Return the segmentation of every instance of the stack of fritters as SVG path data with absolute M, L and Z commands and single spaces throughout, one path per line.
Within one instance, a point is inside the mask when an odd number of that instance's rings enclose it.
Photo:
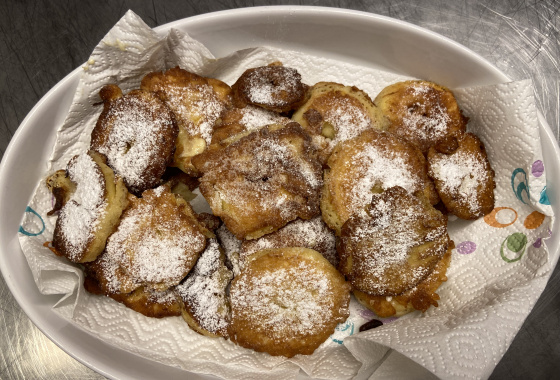
M 373 102 L 368 94 L 356 87 L 326 81 L 307 86 L 298 71 L 274 61 L 271 65 L 247 69 L 233 85 L 176 68 L 146 75 L 139 88 L 124 95 L 117 85 L 104 86 L 99 93 L 104 107 L 91 136 L 90 151 L 72 158 L 65 169 L 53 173 L 46 182 L 56 201 L 51 214 L 59 213 L 51 250 L 85 267 L 85 289 L 94 294 L 106 295 L 149 317 L 182 316 L 194 331 L 210 337 L 223 337 L 249 349 L 287 356 L 313 353 L 348 316 L 351 291 L 360 303 L 384 317 L 437 306 L 439 286 L 445 281 L 454 246 L 447 233 L 447 211 L 467 220 L 481 217 L 493 209 L 494 176 L 481 140 L 466 131 L 467 118 L 463 116 L 450 90 L 426 81 L 406 81 L 386 87 Z M 195 213 L 189 203 L 198 188 L 215 215 Z

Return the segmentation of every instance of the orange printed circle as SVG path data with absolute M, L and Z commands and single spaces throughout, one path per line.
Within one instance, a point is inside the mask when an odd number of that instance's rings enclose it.
M 513 224 L 516 220 L 517 220 L 518 216 L 517 212 L 513 209 L 509 207 L 495 207 L 489 214 L 484 217 L 484 221 L 489 225 L 496 228 L 503 228 Z M 505 209 L 513 211 L 515 213 L 515 217 L 511 222 L 507 223 L 501 223 L 496 219 L 497 215 L 500 211 L 505 210 Z
M 545 218 L 545 215 L 537 211 L 535 211 L 530 214 L 527 217 L 524 222 L 524 226 L 528 229 L 535 229 L 540 226 L 543 222 Z

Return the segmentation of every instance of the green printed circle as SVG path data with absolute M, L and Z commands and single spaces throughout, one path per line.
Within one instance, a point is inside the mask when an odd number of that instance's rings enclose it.
M 522 233 L 513 233 L 504 240 L 501 245 L 500 253 L 503 260 L 509 263 L 512 263 L 520 260 L 524 253 L 526 249 L 527 243 L 527 236 Z M 512 252 L 518 254 L 512 259 L 508 258 L 504 252 L 504 245 L 506 245 L 507 249 Z

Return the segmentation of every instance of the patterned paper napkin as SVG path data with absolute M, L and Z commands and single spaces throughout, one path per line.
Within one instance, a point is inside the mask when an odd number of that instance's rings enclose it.
M 554 216 L 546 195 L 546 173 L 542 158 L 538 124 L 531 83 L 522 81 L 483 87 L 455 90 L 461 108 L 470 119 L 468 128 L 483 139 L 496 174 L 496 207 L 490 215 L 474 222 L 455 220 L 449 223 L 450 234 L 456 245 L 448 273 L 449 280 L 439 290 L 440 306 L 425 313 L 413 313 L 399 319 L 387 319 L 382 327 L 358 334 L 359 327 L 375 315 L 354 301 L 351 305 L 351 317 L 312 355 L 286 359 L 241 348 L 223 339 L 206 338 L 191 331 L 181 318 L 151 319 L 134 312 L 108 298 L 89 295 L 82 287 L 83 275 L 77 267 L 53 255 L 43 244 L 51 239 L 55 218 L 45 216 L 52 207 L 52 198 L 41 180 L 24 215 L 20 232 L 20 243 L 42 294 L 63 294 L 61 300 L 53 309 L 68 320 L 101 339 L 139 355 L 190 371 L 213 374 L 230 380 L 266 375 L 270 380 L 295 378 L 301 369 L 312 377 L 331 379 L 365 377 L 378 368 L 382 373 L 390 349 L 397 350 L 399 360 L 413 360 L 441 378 L 483 378 L 488 376 L 502 356 L 542 291 L 557 259 L 558 251 L 549 253 L 545 240 L 551 233 Z M 231 85 L 245 69 L 279 60 L 300 71 L 304 82 L 333 81 L 360 87 L 374 97 L 386 85 L 409 78 L 389 73 L 295 52 L 269 48 L 247 49 L 217 60 L 202 44 L 173 29 L 163 38 L 156 34 L 134 13 L 128 12 L 98 45 L 85 65 L 69 114 L 58 132 L 58 137 L 49 165 L 49 172 L 63 168 L 72 156 L 87 150 L 90 133 L 100 112 L 98 92 L 104 84 L 117 83 L 125 92 L 138 86 L 142 77 L 148 72 L 178 66 L 202 75 L 216 77 Z

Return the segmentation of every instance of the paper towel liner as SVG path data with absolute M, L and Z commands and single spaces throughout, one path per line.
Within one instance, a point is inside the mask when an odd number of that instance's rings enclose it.
M 442 378 L 487 378 L 505 352 L 544 288 L 558 257 L 549 255 L 545 240 L 551 234 L 554 215 L 546 197 L 546 172 L 542 162 L 541 144 L 531 81 L 519 81 L 505 84 L 453 90 L 461 107 L 470 119 L 468 128 L 483 140 L 496 175 L 496 212 L 492 217 L 471 221 L 456 220 L 449 223 L 449 232 L 456 245 L 447 279 L 438 292 L 441 297 L 438 308 L 431 308 L 424 314 L 416 312 L 397 319 L 391 318 L 381 327 L 358 334 L 359 326 L 374 316 L 353 299 L 350 318 L 313 355 L 290 358 L 275 357 L 236 346 L 228 340 L 207 338 L 192 331 L 180 317 L 153 319 L 145 317 L 108 298 L 90 295 L 82 288 L 83 274 L 78 267 L 52 254 L 43 244 L 52 239 L 55 217 L 45 216 L 52 207 L 52 198 L 41 180 L 23 218 L 20 242 L 38 287 L 43 294 L 63 294 L 54 310 L 72 323 L 105 341 L 136 354 L 190 371 L 211 374 L 228 379 L 240 379 L 266 375 L 268 379 L 295 379 L 301 369 L 311 377 L 331 379 L 378 377 L 390 375 L 387 371 L 398 362 L 402 376 L 424 367 L 423 375 L 434 374 Z M 130 10 L 100 42 L 85 65 L 71 108 L 64 123 L 59 129 L 48 172 L 64 168 L 71 157 L 88 149 L 91 130 L 100 112 L 98 92 L 103 85 L 116 82 L 125 92 L 138 87 L 145 73 L 178 66 L 204 76 L 216 77 L 231 85 L 245 69 L 278 61 L 299 71 L 304 82 L 332 81 L 357 86 L 374 98 L 383 87 L 408 77 L 296 52 L 264 47 L 243 50 L 218 60 L 200 43 L 174 29 L 161 38 Z

